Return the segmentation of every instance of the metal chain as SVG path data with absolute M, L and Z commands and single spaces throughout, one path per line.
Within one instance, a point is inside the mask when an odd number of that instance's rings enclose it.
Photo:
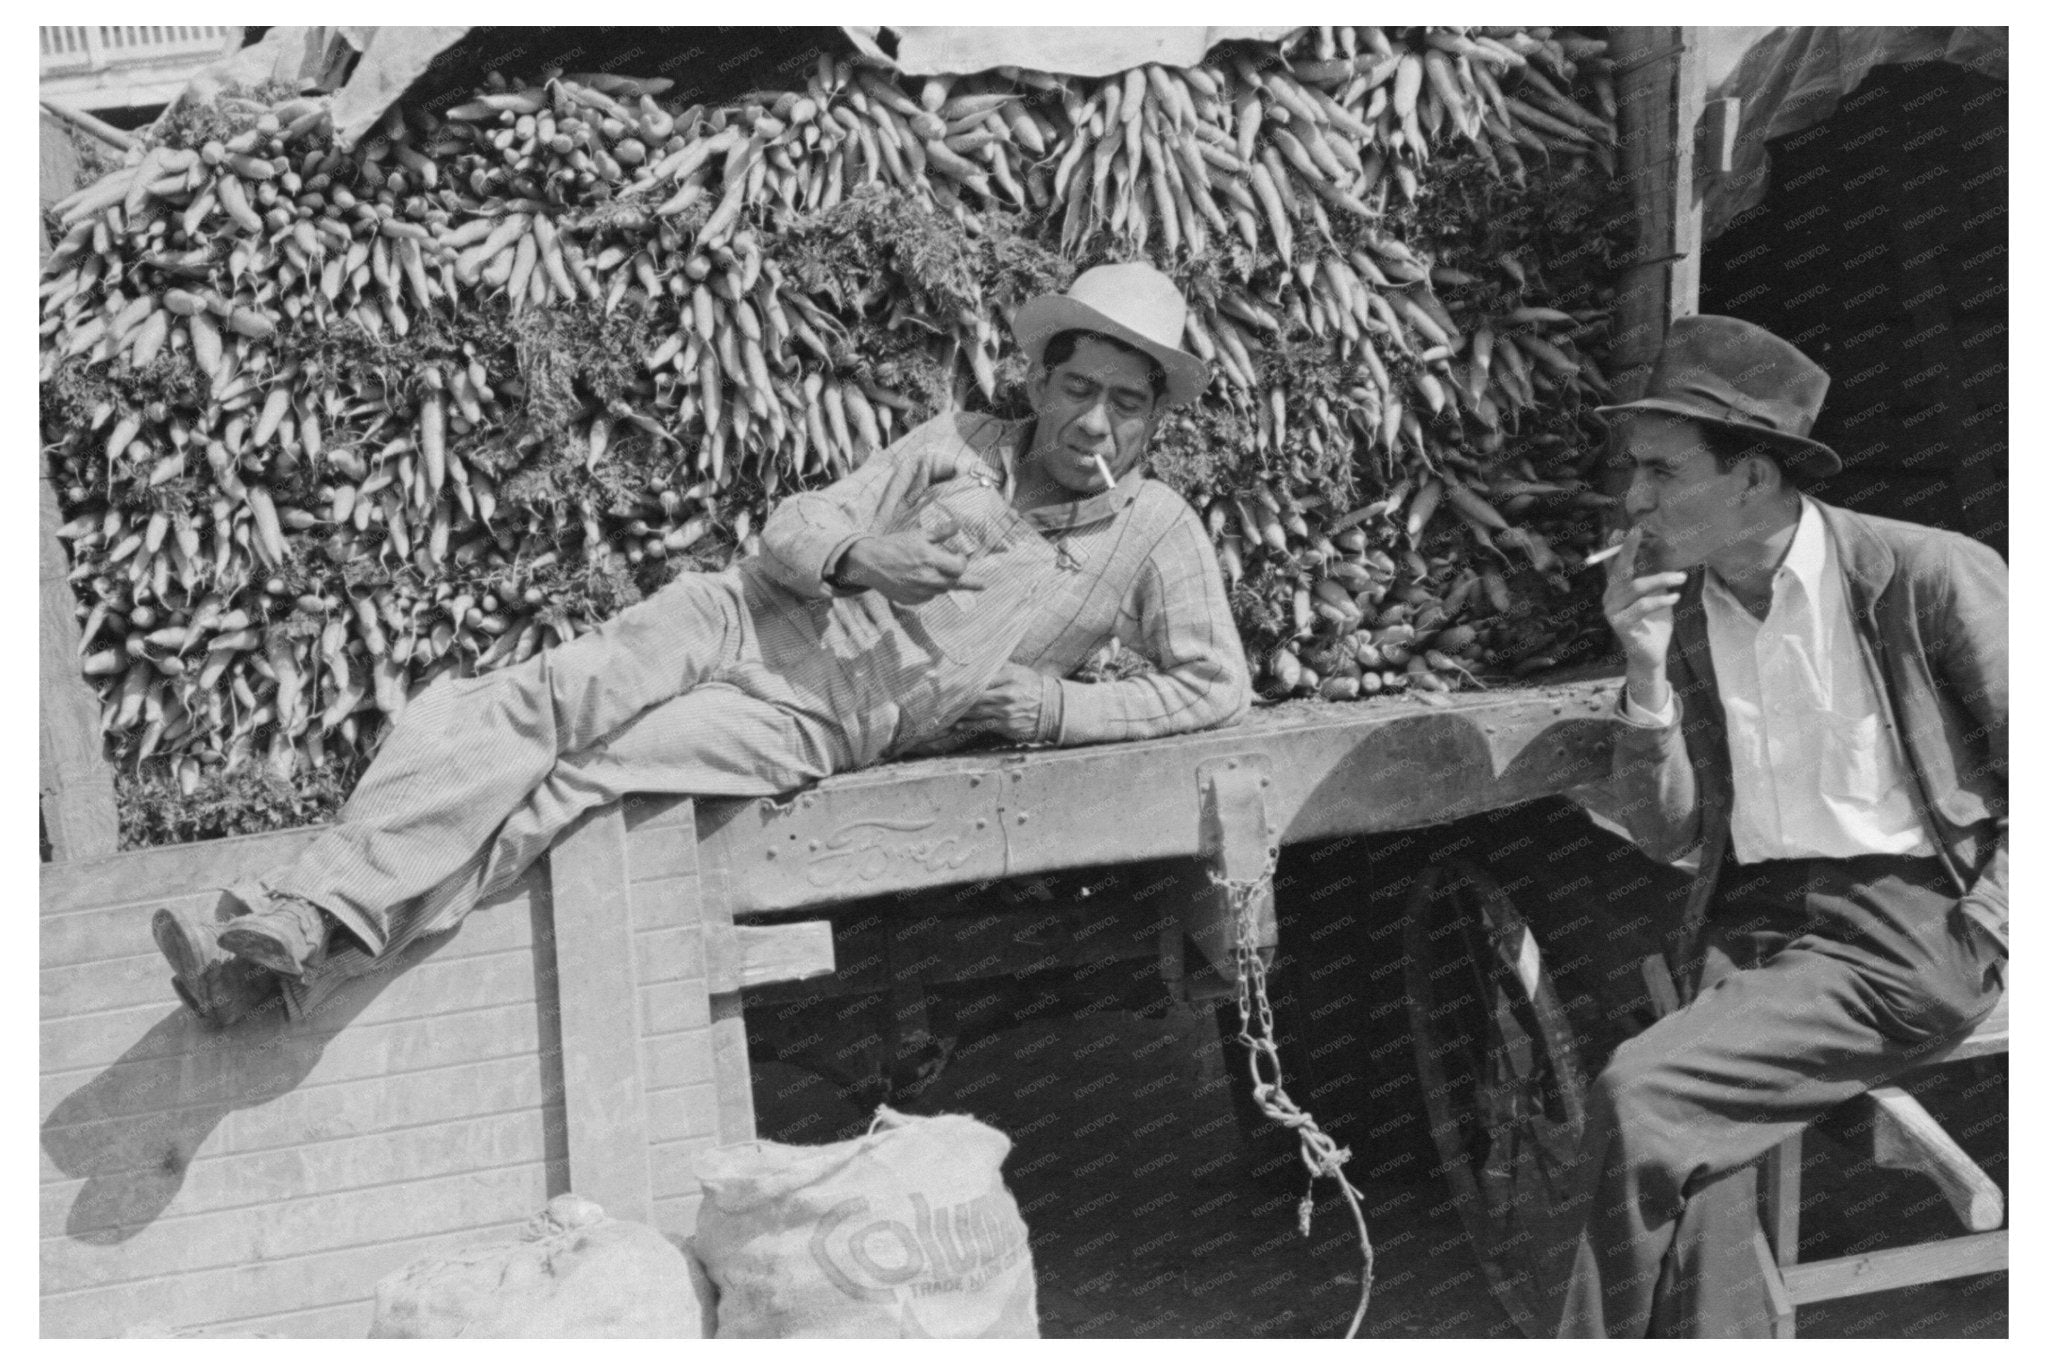
M 1298 1206 L 1298 1225 L 1303 1238 L 1310 1236 L 1316 1178 L 1325 1176 L 1335 1181 L 1354 1219 L 1362 1254 L 1360 1300 L 1344 1337 L 1355 1338 L 1367 1313 L 1373 1280 L 1374 1255 L 1358 1191 L 1341 1170 L 1352 1154 L 1322 1131 L 1311 1114 L 1300 1109 L 1285 1092 L 1274 1030 L 1274 1022 L 1266 985 L 1266 967 L 1256 945 L 1256 904 L 1272 890 L 1278 849 L 1269 849 L 1264 871 L 1254 880 L 1226 878 L 1211 870 L 1210 879 L 1224 891 L 1232 912 L 1235 928 L 1234 959 L 1240 1029 L 1236 1040 L 1246 1047 L 1254 1102 L 1266 1117 L 1296 1132 L 1300 1145 L 1300 1156 L 1308 1172 L 1308 1185 Z

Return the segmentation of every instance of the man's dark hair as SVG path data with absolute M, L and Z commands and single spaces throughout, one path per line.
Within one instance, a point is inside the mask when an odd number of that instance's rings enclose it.
M 1742 460 L 1751 456 L 1767 457 L 1777 467 L 1785 484 L 1796 490 L 1801 488 L 1801 481 L 1791 465 L 1771 443 L 1736 429 L 1703 422 L 1694 422 L 1703 444 L 1715 461 L 1717 469 L 1723 473 L 1729 472 Z
M 1042 353 L 1042 363 L 1048 373 L 1071 358 L 1079 342 L 1084 339 L 1095 340 L 1143 359 L 1148 366 L 1148 378 L 1155 401 L 1165 393 L 1167 378 L 1163 366 L 1153 357 L 1141 349 L 1117 337 L 1087 329 L 1069 329 L 1057 333 L 1048 339 Z

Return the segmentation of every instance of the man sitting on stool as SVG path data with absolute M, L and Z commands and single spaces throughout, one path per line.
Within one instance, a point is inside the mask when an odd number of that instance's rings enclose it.
M 1674 963 L 1691 1001 L 1621 1047 L 1592 1089 L 1575 1191 L 1583 1224 L 1559 1336 L 1767 1336 L 1771 1318 L 1756 1247 L 1756 1159 L 1816 1118 L 1957 1039 L 1997 1003 L 2006 953 L 2007 568 L 1995 552 L 1962 535 L 1849 512 L 1801 494 L 1801 482 L 1840 470 L 1835 452 L 1808 437 L 1829 380 L 1823 370 L 1773 333 L 1734 318 L 1703 316 L 1673 322 L 1643 399 L 1611 409 L 1633 470 L 1626 504 L 1633 526 L 1609 573 L 1603 606 L 1627 658 L 1614 770 L 1621 820 L 1651 857 L 1700 860 Z

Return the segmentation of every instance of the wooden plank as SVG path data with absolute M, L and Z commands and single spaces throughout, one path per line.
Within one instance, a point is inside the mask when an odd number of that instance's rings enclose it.
M 747 1036 L 741 993 L 737 990 L 699 997 L 708 1008 L 718 1112 L 717 1134 L 720 1141 L 729 1144 L 754 1140 L 756 1131 Z M 701 863 L 699 883 L 699 916 L 709 939 L 733 929 L 732 880 L 725 862 L 710 857 Z
M 1639 397 L 1670 320 L 1697 313 L 1702 205 L 1694 185 L 1693 129 L 1704 102 L 1704 84 L 1695 29 L 1629 26 L 1613 29 L 1611 50 L 1617 72 L 1619 174 L 1635 197 L 1638 234 L 1631 260 L 1618 274 L 1609 374 L 1620 402 Z
M 154 1171 L 104 1172 L 45 1185 L 38 1191 L 41 1237 L 85 1237 L 146 1223 L 161 1210 L 223 1211 L 283 1201 L 313 1193 L 334 1193 L 560 1158 L 546 1110 L 526 1108 L 358 1137 L 300 1144 L 255 1153 L 200 1157 L 181 1173 Z
M 41 916 L 48 917 L 79 911 L 99 911 L 122 905 L 155 904 L 169 898 L 211 892 L 246 877 L 254 877 L 294 858 L 323 833 L 326 826 L 310 826 L 299 829 L 144 850 L 41 867 Z
M 1997 1231 L 1788 1267 L 1784 1278 L 1794 1303 L 1803 1304 L 2006 1270 L 2009 1263 L 2008 1232 Z
M 134 906 L 101 916 L 73 915 L 45 926 L 40 986 L 42 1019 L 46 1022 L 113 1009 L 174 1000 L 168 968 L 149 931 L 151 912 Z M 437 965 L 511 952 L 530 954 L 534 938 L 532 908 L 525 895 L 499 900 L 471 915 L 461 933 L 423 944 Z M 206 895 L 168 902 L 209 914 L 214 898 Z M 317 1027 L 324 1011 L 317 1011 L 309 1022 Z
M 722 1144 L 752 1141 L 757 1135 L 750 1076 L 750 1065 L 741 996 L 735 992 L 714 996 L 711 1000 L 714 1071 L 717 1090 L 719 1119 L 718 1135 Z
M 635 967 L 624 816 L 615 803 L 587 813 L 554 845 L 549 857 L 554 906 L 554 940 L 569 1159 L 574 1189 L 618 1217 L 644 1222 L 651 1216 L 651 1199 L 647 1160 L 647 1118 L 638 1047 L 624 1045 L 639 1035 L 634 1020 Z
M 100 1244 L 66 1236 L 41 1243 L 40 1270 L 43 1285 L 72 1289 L 117 1284 L 259 1262 L 285 1260 L 353 1246 L 387 1243 L 427 1231 L 481 1226 L 542 1208 L 549 1198 L 551 1172 L 541 1164 L 531 1162 L 496 1170 L 465 1171 L 443 1178 L 289 1199 L 256 1207 L 158 1218 L 117 1241 Z M 272 1312 L 291 1305 L 265 1304 Z
M 685 1140 L 660 1144 L 651 1153 L 658 1199 L 665 1201 L 699 1194 L 702 1188 L 694 1173 L 694 1164 L 698 1156 L 719 1144 L 715 1137 L 697 1136 Z
M 245 1264 L 181 1276 L 162 1276 L 112 1287 L 46 1290 L 41 1303 L 40 1334 L 49 1338 L 119 1335 L 142 1323 L 167 1330 L 290 1312 L 311 1311 L 357 1300 L 382 1277 L 425 1255 L 442 1254 L 476 1242 L 514 1235 L 534 1209 L 487 1223 L 368 1246 L 346 1248 L 311 1256 Z
M 623 804 L 629 835 L 644 827 L 653 828 L 662 827 L 680 829 L 693 827 L 694 813 L 690 797 L 644 793 L 631 795 L 624 799 Z
M 54 858 L 63 861 L 114 854 L 120 840 L 111 766 L 105 758 L 99 726 L 100 705 L 96 693 L 80 671 L 80 629 L 74 613 L 75 600 L 68 581 L 68 557 L 55 533 L 62 523 L 53 488 L 47 477 L 39 477 L 40 590 L 39 595 L 39 742 L 42 815 Z
M 531 950 L 512 950 L 446 962 L 414 958 L 415 948 L 388 973 L 354 982 L 310 1022 L 314 1032 L 330 1032 L 350 1022 L 360 1025 L 406 1019 L 428 1019 L 445 1011 L 477 1008 L 535 998 L 536 966 Z M 53 1074 L 137 1061 L 244 1048 L 268 1026 L 246 1022 L 225 1033 L 212 1032 L 172 998 L 99 1014 L 47 1022 L 41 1026 L 41 1072 Z
M 649 1121 L 648 1134 L 651 1144 L 699 1138 L 716 1139 L 718 1132 L 718 1096 L 715 1080 L 707 1083 L 648 1092 Z
M 1763 1217 L 1762 1223 L 1779 1266 L 1790 1266 L 1798 1262 L 1800 1230 L 1803 1133 L 1795 1132 L 1765 1155 L 1759 1171 L 1759 1199 Z
M 697 872 L 697 855 L 694 840 L 671 820 L 628 829 L 627 842 L 631 879 L 635 884 L 679 876 L 695 876 Z
M 1999 1188 L 1914 1097 L 1895 1086 L 1879 1086 L 1864 1097 L 1876 1112 L 1872 1133 L 1874 1161 L 1883 1168 L 1916 1170 L 1933 1180 L 1968 1231 L 1979 1233 L 1994 1230 L 2005 1221 L 2005 1201 Z
M 641 987 L 638 993 L 641 1036 L 645 1038 L 703 1031 L 711 1026 L 712 1014 L 704 982 L 700 979 L 673 981 Z
M 181 906 L 210 913 L 220 893 L 215 887 L 200 892 L 158 897 L 117 906 L 74 911 L 45 917 L 39 925 L 39 964 L 44 970 L 112 961 L 132 956 L 159 956 L 150 928 L 151 915 L 157 906 Z M 529 949 L 533 942 L 533 873 L 529 877 L 479 906 L 465 921 L 461 933 L 429 940 L 434 961 L 445 961 L 515 948 Z
M 543 1106 L 550 1098 L 533 1057 L 511 1057 L 395 1077 L 383 1083 L 368 1082 L 290 1091 L 257 1108 L 234 1111 L 227 1116 L 222 1152 L 248 1152 L 405 1127 L 417 1127 L 458 1117 Z
M 680 928 L 699 929 L 694 913 L 698 892 L 695 871 L 687 875 L 631 883 L 628 894 L 632 910 L 632 923 L 636 933 L 644 934 Z M 635 856 L 633 844 L 629 841 L 627 854 L 629 862 Z M 675 836 L 669 835 L 663 842 L 672 844 Z
M 1782 1270 L 1762 1229 L 1758 1228 L 1752 1237 L 1752 1246 L 1757 1263 L 1757 1272 L 1764 1285 L 1770 1315 L 1771 1337 L 1775 1339 L 1790 1339 L 1796 1335 L 1796 1309 L 1785 1284 Z
M 705 942 L 707 988 L 714 992 L 734 991 L 768 984 L 807 980 L 833 973 L 835 962 L 831 923 L 825 919 L 763 926 L 735 926 L 708 933 Z
M 707 822 L 699 858 L 725 867 L 736 915 L 753 915 L 987 879 L 1201 854 L 1199 803 L 1194 775 L 1202 762 L 1253 749 L 1268 754 L 1274 776 L 1266 807 L 1283 843 L 1427 826 L 1546 795 L 1605 778 L 1612 760 L 1614 679 L 1457 696 L 1441 708 L 1399 699 L 1350 708 L 1272 708 L 1227 729 L 1128 744 L 933 760 L 835 776 L 793 803 L 720 802 Z M 982 805 L 967 801 L 967 779 L 981 772 L 1000 776 L 996 820 L 977 830 Z M 876 820 L 877 802 L 892 810 L 936 812 L 896 832 Z
M 93 1014 L 173 998 L 168 964 L 152 943 L 150 952 L 43 969 L 39 974 L 39 1017 L 46 1025 L 69 1017 Z
M 276 1087 L 290 1084 L 291 1076 L 248 1080 L 235 1101 L 177 1107 L 71 1124 L 44 1123 L 39 1137 L 43 1181 L 77 1178 L 99 1179 L 108 1190 L 120 1183 L 134 1184 L 136 1173 L 174 1178 L 196 1159 L 206 1156 L 286 1149 L 402 1127 L 421 1127 L 465 1117 L 555 1106 L 534 1055 L 492 1059 L 379 1080 L 373 1079 L 278 1092 Z
M 675 980 L 703 980 L 706 972 L 702 929 L 696 925 L 635 932 L 635 951 L 640 967 L 638 979 L 642 985 Z M 639 913 L 639 895 L 645 885 L 634 888 L 636 918 Z
M 415 1020 L 351 1026 L 339 1037 L 290 1031 L 279 1035 L 243 1066 L 200 1065 L 193 1057 L 118 1063 L 81 1079 L 80 1073 L 41 1077 L 42 1115 L 50 1126 L 67 1126 L 93 1120 L 162 1111 L 170 1100 L 185 1108 L 233 1102 L 247 1091 L 252 1072 L 304 1074 L 303 1088 L 433 1070 L 463 1062 L 539 1054 L 542 1044 L 538 1009 L 531 999 L 442 1014 L 425 1027 Z M 63 1109 L 63 1124 L 51 1118 Z
M 650 1094 L 659 1089 L 698 1084 L 712 1079 L 715 1069 L 712 1044 L 708 1031 L 672 1034 L 644 1039 L 642 1045 L 644 1075 Z

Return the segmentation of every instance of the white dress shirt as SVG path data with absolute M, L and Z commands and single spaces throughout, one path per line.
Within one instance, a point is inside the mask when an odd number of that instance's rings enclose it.
M 1935 850 L 1906 786 L 1912 780 L 1855 634 L 1837 552 L 1816 504 L 1806 498 L 1786 558 L 1773 573 L 1771 605 L 1760 621 L 1708 570 L 1702 596 L 1718 694 L 1724 710 L 1733 781 L 1731 848 L 1740 863 L 1807 857 L 1845 858 L 1873 854 L 1933 856 Z M 1662 716 L 1648 715 L 1628 699 L 1625 688 L 1619 714 L 1627 723 L 1662 727 L 1679 718 L 1675 695 Z

